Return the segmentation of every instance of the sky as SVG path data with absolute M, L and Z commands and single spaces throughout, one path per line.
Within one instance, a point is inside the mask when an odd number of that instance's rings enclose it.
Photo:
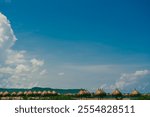
M 23 0 L 0 0 L 0 44 L 0 81 L 1 79 L 0 87 L 7 88 L 11 87 L 20 88 L 28 88 L 38 86 L 42 87 L 63 88 L 84 88 L 93 91 L 99 88 L 103 88 L 108 91 L 118 88 L 124 91 L 129 91 L 135 88 L 143 92 L 150 91 L 150 11 L 150 0 L 68 0 L 29 0 L 31 1 Z

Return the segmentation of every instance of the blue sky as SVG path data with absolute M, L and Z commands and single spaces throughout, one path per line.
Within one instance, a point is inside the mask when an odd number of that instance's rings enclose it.
M 29 56 L 39 58 L 45 62 L 45 68 L 48 74 L 43 77 L 38 86 L 62 88 L 86 88 L 90 90 L 103 86 L 103 87 L 115 84 L 120 78 L 122 74 L 131 74 L 137 71 L 150 70 L 150 49 L 149 45 L 150 41 L 150 1 L 146 0 L 122 0 L 124 1 L 116 0 L 62 0 L 32 0 L 28 1 L 24 0 L 0 0 L 0 10 L 10 21 L 14 32 L 17 38 L 18 39 L 13 47 L 14 50 L 26 50 Z M 143 80 L 142 88 L 146 82 L 150 83 L 149 79 L 142 76 Z M 138 82 L 131 84 L 131 88 L 135 88 Z M 146 88 L 144 89 L 139 88 L 139 90 L 146 90 Z

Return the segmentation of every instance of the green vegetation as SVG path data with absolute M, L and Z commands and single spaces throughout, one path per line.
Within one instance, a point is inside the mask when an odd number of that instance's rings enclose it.
M 57 92 L 61 94 L 71 93 L 74 94 L 79 92 L 81 90 L 79 89 L 58 89 L 48 88 L 34 87 L 30 89 L 26 89 L 20 88 L 22 89 L 9 88 L 11 89 L 0 88 L 0 92 L 6 92 L 4 91 L 11 92 L 21 92 L 19 91 L 23 92 L 28 91 L 33 91 L 31 92 L 36 91 L 53 91 Z
M 133 100 L 150 100 L 150 96 L 138 96 L 140 97 L 130 98 Z
M 138 91 L 135 89 L 130 93 L 123 94 L 119 89 L 114 90 L 112 93 L 107 93 L 102 89 L 97 89 L 95 93 L 91 93 L 87 90 L 83 89 L 80 90 L 76 89 L 56 89 L 54 90 L 50 88 L 32 88 L 31 90 L 27 89 L 26 91 L 25 89 L 19 90 L 18 88 L 16 92 L 15 91 L 16 89 L 8 89 L 6 90 L 2 89 L 3 91 L 0 90 L 0 100 L 125 100 L 150 100 L 150 94 L 142 94 Z M 58 91 L 60 92 L 56 92 L 56 90 Z

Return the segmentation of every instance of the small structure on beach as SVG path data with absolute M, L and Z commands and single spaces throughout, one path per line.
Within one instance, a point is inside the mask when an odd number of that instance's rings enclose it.
M 81 89 L 77 95 L 77 96 L 82 98 L 83 97 L 88 98 L 86 97 L 91 96 L 91 94 L 88 90 L 82 89 Z
M 13 97 L 17 96 L 17 93 L 16 92 L 12 92 L 11 95 Z
M 132 97 L 137 97 L 141 95 L 139 91 L 135 89 L 130 93 L 131 98 Z
M 23 96 L 24 94 L 24 93 L 20 91 L 20 92 L 17 93 L 17 96 Z
M 118 90 L 120 89 L 116 89 L 112 92 L 112 96 L 116 98 L 118 100 L 122 99 L 123 97 L 122 93 Z
M 6 92 L 3 92 L 2 96 L 5 97 L 9 96 L 9 92 L 5 91 Z
M 105 95 L 106 97 L 106 92 L 102 89 L 97 89 L 95 93 L 95 96 L 99 98 L 100 99 L 102 99 Z

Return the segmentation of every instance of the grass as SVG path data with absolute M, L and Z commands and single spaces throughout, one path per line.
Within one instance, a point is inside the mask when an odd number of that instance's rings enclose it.
M 130 98 L 133 100 L 150 100 L 150 96 L 139 96 L 141 97 Z

